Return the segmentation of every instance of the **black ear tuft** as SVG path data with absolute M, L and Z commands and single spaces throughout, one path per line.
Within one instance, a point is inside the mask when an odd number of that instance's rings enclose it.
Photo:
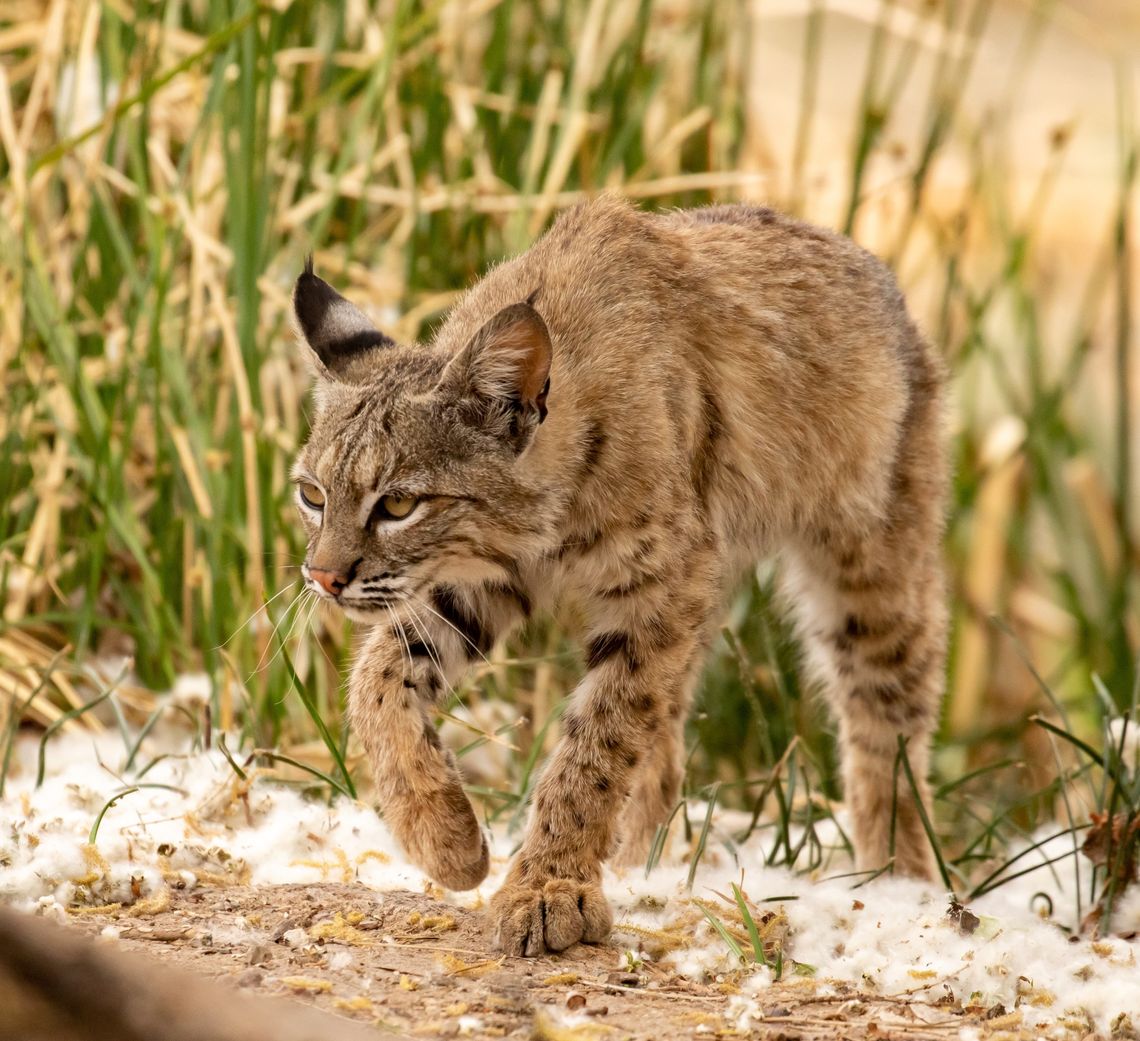
M 345 376 L 350 364 L 370 349 L 391 346 L 393 341 L 375 328 L 367 316 L 314 273 L 311 254 L 295 286 L 293 296 L 294 310 L 302 335 L 328 371 L 335 376 Z

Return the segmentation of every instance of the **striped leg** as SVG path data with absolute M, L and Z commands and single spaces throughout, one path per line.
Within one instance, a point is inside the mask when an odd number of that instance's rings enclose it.
M 394 607 L 390 623 L 374 626 L 363 643 L 348 686 L 350 719 L 367 752 L 385 820 L 414 862 L 436 881 L 447 888 L 461 890 L 476 887 L 488 873 L 489 857 L 488 845 L 465 793 L 455 757 L 442 745 L 431 719 L 431 709 L 471 662 L 489 650 L 497 634 L 530 609 L 525 597 L 501 586 L 489 585 L 468 593 L 440 586 L 425 598 Z
M 691 616 L 674 606 L 672 614 L 641 614 L 634 605 L 628 613 L 629 629 L 598 633 L 588 645 L 588 670 L 564 719 L 563 736 L 539 782 L 527 835 L 500 891 L 492 899 L 490 911 L 498 945 L 507 953 L 526 956 L 561 950 L 578 941 L 599 942 L 609 934 L 612 918 L 599 883 L 601 863 L 613 847 L 618 818 L 647 750 L 672 737 L 683 711 L 703 647 L 704 625 L 694 628 Z

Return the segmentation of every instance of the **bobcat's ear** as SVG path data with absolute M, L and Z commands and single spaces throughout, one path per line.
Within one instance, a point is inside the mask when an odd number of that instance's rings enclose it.
M 529 301 L 511 305 L 500 311 L 483 325 L 445 370 L 441 383 L 459 396 L 484 404 L 489 419 L 503 419 L 512 432 L 522 433 L 524 427 L 532 428 L 546 419 L 552 349 L 548 330 L 541 316 Z
M 354 363 L 363 359 L 373 350 L 392 346 L 394 342 L 376 329 L 366 315 L 315 274 L 311 255 L 295 285 L 293 296 L 294 312 L 300 332 L 326 372 L 334 378 L 350 380 Z

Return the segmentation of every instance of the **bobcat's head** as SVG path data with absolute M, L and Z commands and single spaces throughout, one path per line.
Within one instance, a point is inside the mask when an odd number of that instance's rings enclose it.
M 536 491 L 520 478 L 517 464 L 544 419 L 552 350 L 548 331 L 531 300 L 507 306 L 471 333 L 457 353 L 434 345 L 401 346 L 375 329 L 363 313 L 312 272 L 311 262 L 295 284 L 294 307 L 300 334 L 313 352 L 317 370 L 316 414 L 312 430 L 293 467 L 297 505 L 310 540 L 302 572 L 307 586 L 357 620 L 374 621 L 399 602 L 422 603 L 425 587 L 435 583 L 509 580 L 513 560 L 537 538 Z

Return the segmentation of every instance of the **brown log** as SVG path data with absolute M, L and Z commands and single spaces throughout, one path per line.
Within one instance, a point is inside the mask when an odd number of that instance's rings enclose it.
M 376 1035 L 360 1025 L 290 1000 L 242 994 L 228 985 L 90 940 L 72 929 L 0 907 L 0 1041 L 331 1041 L 363 1041 Z

